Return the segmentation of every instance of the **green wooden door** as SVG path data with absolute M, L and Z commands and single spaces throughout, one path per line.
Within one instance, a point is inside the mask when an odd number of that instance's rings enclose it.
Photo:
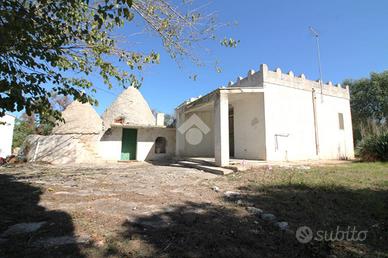
M 136 160 L 136 155 L 137 135 L 137 131 L 138 130 L 134 129 L 123 128 L 122 137 L 122 145 L 121 156 L 121 160 Z

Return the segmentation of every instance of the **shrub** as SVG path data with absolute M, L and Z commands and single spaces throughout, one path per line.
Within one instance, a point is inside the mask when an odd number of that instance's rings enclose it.
M 364 161 L 388 161 L 388 131 L 386 131 L 379 134 L 372 134 L 364 138 L 360 143 L 357 148 L 357 151 L 360 158 Z

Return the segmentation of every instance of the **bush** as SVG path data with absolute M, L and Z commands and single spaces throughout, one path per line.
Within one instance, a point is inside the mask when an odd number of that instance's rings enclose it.
M 366 137 L 361 141 L 357 148 L 357 151 L 360 158 L 364 161 L 388 161 L 388 133 L 386 130 L 385 132 L 378 134 L 373 134 Z

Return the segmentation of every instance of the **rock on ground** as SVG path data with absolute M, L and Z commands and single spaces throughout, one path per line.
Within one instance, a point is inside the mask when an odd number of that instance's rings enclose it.
M 272 222 L 276 220 L 276 216 L 270 213 L 262 213 L 261 216 L 262 219 L 266 221 Z
M 217 186 L 213 186 L 212 189 L 213 191 L 218 192 L 220 191 L 220 188 Z
M 248 207 L 246 208 L 248 212 L 256 215 L 261 215 L 263 212 L 263 210 L 255 207 Z
M 242 194 L 240 192 L 230 191 L 226 191 L 225 193 L 224 191 L 224 196 L 229 197 L 227 198 L 238 196 Z
M 26 234 L 34 232 L 38 230 L 44 225 L 47 223 L 43 221 L 44 222 L 25 223 L 21 223 L 10 226 L 9 228 L 0 235 L 2 237 L 6 237 L 15 235 Z
M 35 241 L 32 245 L 36 247 L 46 247 L 59 246 L 71 244 L 85 244 L 89 242 L 90 242 L 90 236 L 84 235 L 76 237 L 72 236 L 66 236 L 54 237 L 46 238 Z
M 284 221 L 280 222 L 275 223 L 275 227 L 276 225 L 280 230 L 284 231 L 288 229 L 289 227 L 288 223 Z

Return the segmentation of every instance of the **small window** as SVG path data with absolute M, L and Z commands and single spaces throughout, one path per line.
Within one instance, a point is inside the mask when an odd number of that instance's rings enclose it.
M 340 130 L 344 130 L 344 120 L 343 113 L 338 113 L 339 123 L 339 128 Z
M 166 153 L 166 149 L 167 141 L 165 137 L 157 137 L 157 139 L 155 141 L 155 153 L 158 154 Z

